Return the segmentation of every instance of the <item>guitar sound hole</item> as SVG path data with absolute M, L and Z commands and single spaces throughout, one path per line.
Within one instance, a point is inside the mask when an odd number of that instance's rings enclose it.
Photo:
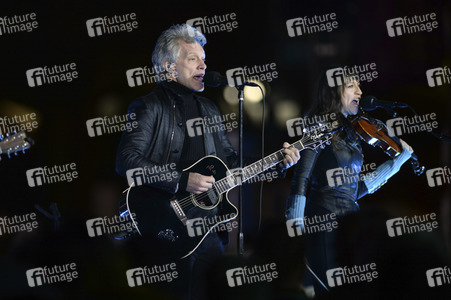
M 195 200 L 199 206 L 208 208 L 209 207 L 214 207 L 220 200 L 222 196 L 217 194 L 213 189 L 211 189 L 199 195 L 195 195 Z

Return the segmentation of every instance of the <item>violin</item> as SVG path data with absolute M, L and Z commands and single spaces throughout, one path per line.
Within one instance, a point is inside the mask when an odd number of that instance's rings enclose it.
M 361 109 L 362 113 L 352 116 L 348 116 L 348 118 L 351 122 L 355 131 L 362 140 L 374 147 L 377 147 L 381 149 L 393 159 L 402 153 L 403 147 L 399 138 L 395 136 L 391 136 L 388 134 L 388 130 L 385 124 L 381 121 L 372 117 Z M 419 176 L 424 172 L 425 167 L 421 166 L 416 155 L 412 152 L 410 160 L 414 173 Z

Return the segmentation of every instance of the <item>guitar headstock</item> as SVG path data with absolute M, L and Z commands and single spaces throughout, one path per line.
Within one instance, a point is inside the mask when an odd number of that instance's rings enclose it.
M 341 130 L 342 130 L 342 126 L 338 126 L 338 122 L 333 122 L 331 123 L 318 123 L 318 125 L 312 126 L 309 128 L 303 130 L 304 134 L 301 141 L 304 146 L 304 148 L 308 148 L 317 151 L 318 148 L 324 149 L 326 145 L 331 145 L 332 135 Z
M 15 133 L 11 135 L 7 133 L 5 136 L 1 135 L 0 136 L 1 141 L 0 142 L 0 155 L 3 154 L 7 154 L 9 158 L 11 154 L 16 154 L 20 151 L 24 152 L 26 149 L 30 148 L 32 139 L 28 138 L 24 132 L 18 132 L 20 133 Z

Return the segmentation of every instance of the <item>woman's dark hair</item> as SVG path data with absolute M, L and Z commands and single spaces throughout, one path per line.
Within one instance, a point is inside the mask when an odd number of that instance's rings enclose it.
M 308 115 L 320 115 L 333 113 L 337 114 L 341 112 L 342 108 L 341 98 L 341 94 L 343 90 L 343 85 L 331 87 L 328 82 L 327 75 L 327 70 L 341 67 L 339 66 L 332 66 L 321 73 L 316 83 L 315 87 L 314 96 L 314 100 L 311 108 Z
M 317 116 L 335 113 L 338 118 L 339 126 L 343 126 L 343 130 L 333 135 L 332 142 L 334 147 L 338 148 L 337 138 L 338 136 L 352 143 L 356 142 L 357 137 L 349 120 L 341 114 L 342 104 L 341 99 L 345 86 L 345 80 L 343 80 L 343 84 L 336 86 L 330 86 L 328 81 L 327 72 L 329 70 L 344 67 L 337 65 L 332 65 L 320 74 L 316 83 L 313 102 L 308 114 L 309 116 L 319 115 Z

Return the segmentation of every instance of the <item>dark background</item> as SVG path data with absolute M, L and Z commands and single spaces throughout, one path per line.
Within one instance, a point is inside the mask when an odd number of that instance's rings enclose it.
M 450 3 L 445 1 L 409 1 L 401 3 L 390 1 L 258 1 L 250 3 L 243 1 L 208 2 L 138 1 L 19 1 L 0 6 L 1 16 L 21 15 L 33 12 L 37 14 L 38 28 L 32 31 L 0 36 L 0 117 L 36 113 L 39 127 L 28 134 L 37 142 L 24 154 L 0 161 L 0 217 L 36 212 L 35 204 L 49 211 L 50 203 L 57 203 L 65 227 L 64 233 L 53 233 L 53 221 L 38 213 L 39 230 L 24 234 L 0 236 L 0 259 L 5 266 L 0 290 L 14 287 L 27 289 L 24 270 L 47 264 L 62 264 L 73 261 L 90 261 L 90 276 L 99 282 L 96 288 L 89 287 L 87 276 L 76 285 L 85 290 L 108 290 L 107 280 L 96 275 L 96 270 L 112 269 L 107 258 L 114 253 L 114 265 L 127 264 L 121 258 L 120 245 L 106 239 L 88 240 L 85 223 L 89 218 L 117 215 L 117 203 L 122 192 L 127 186 L 126 180 L 115 173 L 115 155 L 121 134 L 108 134 L 89 138 L 86 127 L 86 120 L 98 117 L 125 114 L 128 104 L 136 97 L 149 93 L 155 86 L 149 84 L 132 88 L 128 86 L 125 73 L 128 69 L 150 65 L 150 57 L 158 35 L 170 25 L 184 23 L 191 18 L 237 13 L 238 29 L 206 35 L 207 68 L 225 74 L 227 69 L 276 62 L 279 77 L 265 86 L 267 90 L 266 155 L 278 149 L 284 141 L 295 141 L 287 135 L 286 127 L 277 123 L 274 114 L 280 101 L 291 101 L 303 114 L 311 104 L 314 83 L 319 73 L 332 64 L 358 65 L 375 62 L 379 76 L 370 83 L 362 82 L 363 94 L 375 95 L 380 99 L 409 103 L 420 115 L 436 112 L 441 132 L 450 135 L 450 84 L 429 88 L 425 74 L 426 70 L 450 65 L 451 35 Z M 379 207 L 395 217 L 435 212 L 440 217 L 440 225 L 435 234 L 450 247 L 450 208 L 449 185 L 429 188 L 425 174 L 416 177 L 407 163 L 386 185 L 374 194 L 360 200 L 361 208 Z M 421 163 L 428 169 L 449 166 L 449 145 L 425 132 L 401 137 L 415 149 Z M 30 188 L 27 183 L 25 170 L 39 167 L 65 164 L 76 162 L 79 178 L 70 183 L 56 183 Z M 262 222 L 283 218 L 292 173 L 291 169 L 285 179 L 265 184 L 263 196 Z M 28 86 L 25 74 L 26 70 L 38 67 L 66 64 L 76 62 L 79 77 L 71 82 L 48 84 L 32 88 Z M 85 23 L 88 19 L 104 16 L 122 15 L 128 13 L 137 13 L 138 29 L 92 38 L 88 36 Z M 392 18 L 433 13 L 437 15 L 438 29 L 395 37 L 388 37 L 385 21 Z M 292 37 L 287 34 L 286 21 L 293 18 L 333 13 L 337 14 L 338 30 Z M 259 207 L 258 185 L 245 187 L 245 233 L 250 242 L 257 234 Z M 245 156 L 257 159 L 260 155 L 260 124 L 245 116 Z M 206 88 L 202 95 L 211 99 L 226 113 L 237 111 L 237 105 L 227 104 L 222 95 L 222 88 Z M 387 158 L 380 150 L 365 146 L 365 163 L 382 162 Z M 99 243 L 96 249 L 106 248 L 91 257 L 86 244 Z M 383 111 L 375 111 L 374 116 L 384 120 L 391 118 Z M 235 250 L 233 241 L 227 252 L 233 254 Z M 409 111 L 399 109 L 400 114 L 412 115 Z M 232 141 L 236 146 L 236 134 L 231 134 Z

